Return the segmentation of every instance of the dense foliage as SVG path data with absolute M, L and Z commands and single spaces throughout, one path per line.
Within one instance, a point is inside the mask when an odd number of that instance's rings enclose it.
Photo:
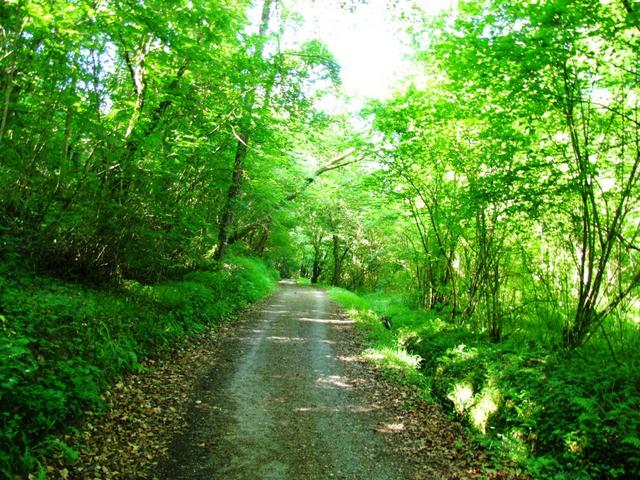
M 291 52 L 280 48 L 278 29 L 269 28 L 269 21 L 286 23 L 286 12 L 275 12 L 275 2 L 265 2 L 259 33 L 252 33 L 245 15 L 250 2 L 204 1 L 99 2 L 4 1 L 0 8 L 2 51 L 0 69 L 1 112 L 0 217 L 3 250 L 16 252 L 41 270 L 98 281 L 122 278 L 156 281 L 197 266 L 198 259 L 214 249 L 220 252 L 230 244 L 246 239 L 261 254 L 266 248 L 264 216 L 302 176 L 289 159 L 293 141 L 301 129 L 314 126 L 317 117 L 309 107 L 309 83 L 336 76 L 336 67 L 320 42 L 310 42 Z
M 371 101 L 361 115 L 372 131 L 355 144 L 361 160 L 335 173 L 310 195 L 307 214 L 312 220 L 299 229 L 306 273 L 313 280 L 362 291 L 378 291 L 385 299 L 402 292 L 403 300 L 377 309 L 378 315 L 392 315 L 395 330 L 390 334 L 366 313 L 377 302 L 359 304 L 365 321 L 383 341 L 377 348 L 387 363 L 419 363 L 426 394 L 468 422 L 488 443 L 526 465 L 533 478 L 634 478 L 638 473 L 640 455 L 638 354 L 640 306 L 640 213 L 638 101 L 639 9 L 635 3 L 622 1 L 550 1 L 480 0 L 460 2 L 457 11 L 434 19 L 417 19 L 412 27 L 420 78 L 385 101 Z
M 102 407 L 101 391 L 124 372 L 138 369 L 142 358 L 170 351 L 178 341 L 212 327 L 235 310 L 273 291 L 277 275 L 257 259 L 229 258 L 222 269 L 194 271 L 177 280 L 148 285 L 129 280 L 117 288 L 99 290 L 25 273 L 0 271 L 0 302 L 2 309 L 0 316 L 0 386 L 0 473 L 11 479 L 13 471 L 37 471 L 41 457 L 64 454 L 71 460 L 78 454 L 55 436 L 69 420 L 80 417 L 88 410 L 98 410 Z
M 285 33 L 300 22 L 295 1 L 275 0 L 83 1 L 9 0 L 0 4 L 0 373 L 2 417 L 0 464 L 3 474 L 37 468 L 37 456 L 63 446 L 51 436 L 64 421 L 100 404 L 100 390 L 145 355 L 155 354 L 270 290 L 274 278 L 262 261 L 288 275 L 368 293 L 364 299 L 339 289 L 335 292 L 373 332 L 373 348 L 452 413 L 468 422 L 488 444 L 524 465 L 535 478 L 630 478 L 640 475 L 639 393 L 640 178 L 639 60 L 640 6 L 627 0 L 466 0 L 441 17 L 424 16 L 396 1 L 413 42 L 418 76 L 387 99 L 370 101 L 357 119 L 332 117 L 314 108 L 315 98 L 339 83 L 339 66 L 319 41 L 291 42 Z M 335 1 L 355 16 L 367 0 Z M 380 315 L 392 317 L 392 331 L 381 326 Z
M 467 423 L 481 443 L 494 450 L 498 456 L 525 467 L 528 474 L 537 479 L 635 478 L 640 474 L 638 431 L 640 427 L 640 397 L 638 389 L 637 359 L 618 364 L 611 360 L 605 345 L 594 344 L 576 354 L 550 350 L 515 336 L 497 344 L 471 330 L 455 326 L 433 311 L 420 311 L 406 295 L 377 292 L 359 296 L 340 288 L 332 288 L 331 295 L 346 306 L 368 337 L 370 345 L 367 355 L 401 381 L 410 382 L 420 389 L 428 400 L 438 402 L 451 416 Z M 387 330 L 380 320 L 386 317 L 394 324 L 392 331 Z
M 271 291 L 275 277 L 254 254 L 276 261 L 277 254 L 268 241 L 270 232 L 281 232 L 279 218 L 264 218 L 304 176 L 289 158 L 294 138 L 319 120 L 309 105 L 313 81 L 336 80 L 336 67 L 320 42 L 311 42 L 286 52 L 278 41 L 289 14 L 270 1 L 263 2 L 260 26 L 255 30 L 248 18 L 249 1 L 196 0 L 169 2 L 11 0 L 0 3 L 0 444 L 0 477 L 37 470 L 40 458 L 57 450 L 73 455 L 55 436 L 62 425 L 101 405 L 100 391 L 123 372 L 136 368 L 143 357 L 171 349 L 178 340 L 214 324 L 222 317 Z

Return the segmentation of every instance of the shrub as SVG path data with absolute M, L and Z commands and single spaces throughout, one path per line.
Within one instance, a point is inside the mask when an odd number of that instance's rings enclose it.
M 339 289 L 330 289 L 331 296 L 350 309 L 354 317 L 367 332 L 371 347 L 380 353 L 377 358 L 385 365 L 393 366 L 382 352 L 407 350 L 408 358 L 419 357 L 419 372 L 405 368 L 404 374 L 413 377 L 412 383 L 423 386 L 425 396 L 439 403 L 452 415 L 465 422 L 478 433 L 480 440 L 526 466 L 534 479 L 640 478 L 640 378 L 637 355 L 628 354 L 624 364 L 612 359 L 607 344 L 595 342 L 577 351 L 567 352 L 548 349 L 549 341 L 535 342 L 514 336 L 508 341 L 498 344 L 464 327 L 440 320 L 435 313 L 414 309 L 409 300 L 399 294 L 375 293 L 361 296 Z M 392 332 L 384 331 L 379 320 L 380 315 L 391 316 L 394 327 Z M 417 373 L 423 380 L 414 380 Z
M 231 312 L 271 292 L 275 287 L 276 274 L 257 259 L 236 257 L 230 260 L 215 271 L 198 271 L 187 274 L 182 280 L 150 285 L 129 281 L 112 290 L 97 290 L 21 272 L 0 275 L 0 473 L 11 479 L 15 473 L 26 473 L 38 469 L 40 456 L 55 451 L 68 458 L 73 457 L 73 451 L 55 436 L 70 419 L 80 418 L 85 411 L 102 409 L 101 391 L 123 373 L 137 369 L 142 358 L 169 350 L 181 339 L 214 325 Z

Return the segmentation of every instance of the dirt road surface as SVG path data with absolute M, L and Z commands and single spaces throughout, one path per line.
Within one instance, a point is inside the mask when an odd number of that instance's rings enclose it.
M 403 456 L 393 452 L 383 434 L 395 428 L 394 420 L 371 391 L 371 385 L 357 377 L 358 369 L 349 368 L 353 360 L 346 348 L 353 334 L 351 321 L 340 315 L 337 307 L 321 289 L 282 282 L 281 289 L 222 341 L 220 355 L 228 361 L 211 370 L 199 387 L 190 414 L 192 427 L 172 443 L 170 458 L 159 467 L 159 476 L 167 480 L 312 479 L 353 479 L 382 480 L 415 478 Z

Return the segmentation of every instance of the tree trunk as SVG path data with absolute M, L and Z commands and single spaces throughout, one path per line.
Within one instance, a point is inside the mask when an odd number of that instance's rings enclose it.
M 218 260 L 222 258 L 226 252 L 229 240 L 231 228 L 233 223 L 234 207 L 236 200 L 240 193 L 244 171 L 244 164 L 248 149 L 248 144 L 250 136 L 251 122 L 251 116 L 256 107 L 255 102 L 255 88 L 252 88 L 248 94 L 245 103 L 244 121 L 242 122 L 240 131 L 237 135 L 237 142 L 231 184 L 227 192 L 227 196 L 219 226 L 218 243 L 214 258 Z M 263 54 L 264 46 L 273 0 L 264 0 L 259 31 L 260 40 L 255 53 L 255 58 L 260 59 Z
M 334 233 L 333 238 L 333 257 L 334 261 L 333 268 L 333 272 L 331 281 L 331 285 L 338 286 L 340 282 L 341 273 L 342 267 L 342 258 L 340 255 L 340 241 L 338 236 Z
M 314 254 L 312 268 L 311 283 L 314 284 L 318 283 L 319 278 L 323 271 L 326 258 L 327 254 L 322 255 L 322 245 L 321 247 L 322 238 L 318 237 L 314 243 L 313 247 L 314 249 Z
M 312 270 L 312 275 L 310 280 L 312 284 L 317 284 L 319 278 L 322 272 L 322 265 L 319 259 L 318 258 L 314 258 L 314 260 Z
M 244 162 L 247 152 L 248 133 L 244 137 L 239 138 L 237 144 L 231 185 L 228 191 L 227 198 L 220 223 L 218 239 L 218 247 L 215 254 L 215 258 L 219 260 L 225 255 L 228 244 L 229 232 L 231 228 L 233 220 L 233 205 L 240 191 L 244 169 Z

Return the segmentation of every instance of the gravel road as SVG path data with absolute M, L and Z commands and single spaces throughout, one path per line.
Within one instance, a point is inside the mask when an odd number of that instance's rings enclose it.
M 377 397 L 357 375 L 360 370 L 349 367 L 353 360 L 349 348 L 353 332 L 352 322 L 339 314 L 339 309 L 321 289 L 281 281 L 281 289 L 222 340 L 220 356 L 228 360 L 211 370 L 199 387 L 190 412 L 191 428 L 173 442 L 169 459 L 159 467 L 159 477 L 168 480 L 233 479 L 345 479 L 381 480 L 413 478 L 404 459 L 393 453 L 380 432 L 393 430 L 393 421 L 378 402 Z

